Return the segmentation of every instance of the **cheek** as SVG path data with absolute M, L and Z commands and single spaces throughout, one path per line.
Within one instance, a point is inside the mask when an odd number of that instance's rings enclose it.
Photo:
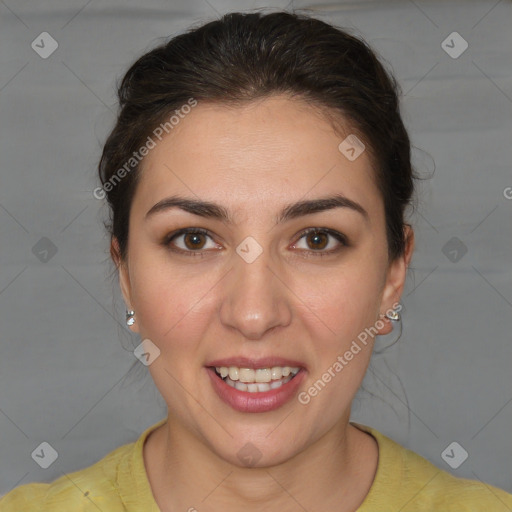
M 199 340 L 204 327 L 209 321 L 206 312 L 211 306 L 214 295 L 212 292 L 219 278 L 215 272 L 210 272 L 197 270 L 191 271 L 183 267 L 173 266 L 163 258 L 155 257 L 154 253 L 145 257 L 138 255 L 133 259 L 136 263 L 131 271 L 132 293 L 133 301 L 141 336 L 149 338 L 162 348 L 165 344 L 167 349 L 178 348 L 183 349 L 188 348 L 192 350 L 195 340 Z M 172 340 L 172 346 L 168 343 Z
M 367 327 L 374 324 L 378 317 L 380 295 L 382 278 L 375 267 L 352 264 L 344 267 L 313 275 L 303 275 L 295 280 L 293 289 L 304 305 L 304 318 L 309 318 L 310 329 L 314 330 L 316 340 L 322 339 L 338 348 L 342 347 L 348 343 Z
M 329 277 L 313 279 L 304 277 L 301 284 L 298 280 L 299 291 L 297 295 L 303 298 L 306 305 L 302 319 L 313 341 L 310 374 L 304 388 L 298 398 L 299 403 L 307 408 L 309 418 L 315 418 L 314 429 L 319 433 L 330 427 L 349 407 L 364 377 L 372 352 L 373 337 L 364 330 L 374 325 L 378 317 L 381 277 L 378 271 L 369 267 L 353 264 L 344 271 L 332 272 Z

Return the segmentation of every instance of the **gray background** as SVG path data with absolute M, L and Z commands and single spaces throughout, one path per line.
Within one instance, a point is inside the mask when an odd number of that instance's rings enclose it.
M 124 309 L 108 257 L 108 241 L 101 223 L 108 211 L 92 194 L 101 147 L 115 118 L 115 82 L 138 55 L 194 23 L 211 20 L 224 12 L 264 7 L 285 8 L 289 2 L 190 0 L 186 2 L 93 0 L 0 0 L 0 328 L 0 495 L 18 485 L 35 481 L 48 482 L 64 474 L 90 465 L 121 444 L 134 441 L 143 430 L 165 416 L 165 407 L 144 367 L 131 353 L 140 340 L 123 326 Z M 433 176 L 418 189 L 418 208 L 411 218 L 416 230 L 417 246 L 403 300 L 403 334 L 399 342 L 383 354 L 375 356 L 353 410 L 353 420 L 372 426 L 457 476 L 479 479 L 512 491 L 512 376 L 511 311 L 512 303 L 511 252 L 512 200 L 511 145 L 512 105 L 512 4 L 508 1 L 401 1 L 378 2 L 294 3 L 296 10 L 313 6 L 317 17 L 354 30 L 378 50 L 403 85 L 403 114 L 414 144 L 414 162 L 422 176 Z M 44 440 L 58 451 L 58 459 L 47 469 L 40 469 L 30 454 Z M 455 440 L 470 454 L 458 469 L 449 468 L 440 453 Z M 44 60 L 30 46 L 42 32 L 49 32 L 60 46 Z M 470 44 L 466 51 L 453 59 L 441 44 L 455 30 Z M 448 42 L 457 51 L 459 42 Z

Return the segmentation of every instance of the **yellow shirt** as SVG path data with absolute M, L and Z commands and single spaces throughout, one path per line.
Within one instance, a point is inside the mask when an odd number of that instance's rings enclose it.
M 119 447 L 94 464 L 84 469 L 63 476 L 49 484 L 33 483 L 19 486 L 0 499 L 0 512 L 76 512 L 80 511 L 103 512 L 160 512 L 152 493 L 145 469 L 143 458 L 143 445 L 150 432 L 166 422 L 165 418 L 143 432 L 137 441 Z M 357 512 L 512 512 L 512 495 L 500 489 L 477 481 L 458 478 L 438 468 L 422 457 L 396 443 L 373 428 L 354 423 L 358 428 L 371 434 L 377 441 L 379 448 L 378 466 L 374 481 L 368 494 Z M 197 510 L 202 509 L 198 503 Z

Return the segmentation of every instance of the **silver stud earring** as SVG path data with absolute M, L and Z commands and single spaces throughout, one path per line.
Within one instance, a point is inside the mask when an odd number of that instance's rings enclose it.
M 126 310 L 126 323 L 128 326 L 132 326 L 135 322 L 135 312 L 132 310 Z
M 394 310 L 389 310 L 386 314 L 385 316 L 390 320 L 395 321 L 399 321 L 400 319 L 400 315 L 398 311 Z
M 401 338 L 402 332 L 402 327 L 401 316 L 399 312 L 392 309 L 386 312 L 385 317 L 393 322 L 393 331 L 386 335 L 381 335 L 377 337 L 375 346 L 374 353 L 379 354 L 383 353 L 397 342 Z

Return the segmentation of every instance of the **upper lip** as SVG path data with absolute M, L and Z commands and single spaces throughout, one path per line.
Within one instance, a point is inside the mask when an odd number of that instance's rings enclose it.
M 251 368 L 255 369 L 270 368 L 277 366 L 285 367 L 284 366 L 305 368 L 304 364 L 298 361 L 286 358 L 275 356 L 269 356 L 261 358 L 251 357 L 245 357 L 240 356 L 236 357 L 232 357 L 213 360 L 207 363 L 206 366 L 213 367 L 228 367 L 233 366 L 241 368 Z

